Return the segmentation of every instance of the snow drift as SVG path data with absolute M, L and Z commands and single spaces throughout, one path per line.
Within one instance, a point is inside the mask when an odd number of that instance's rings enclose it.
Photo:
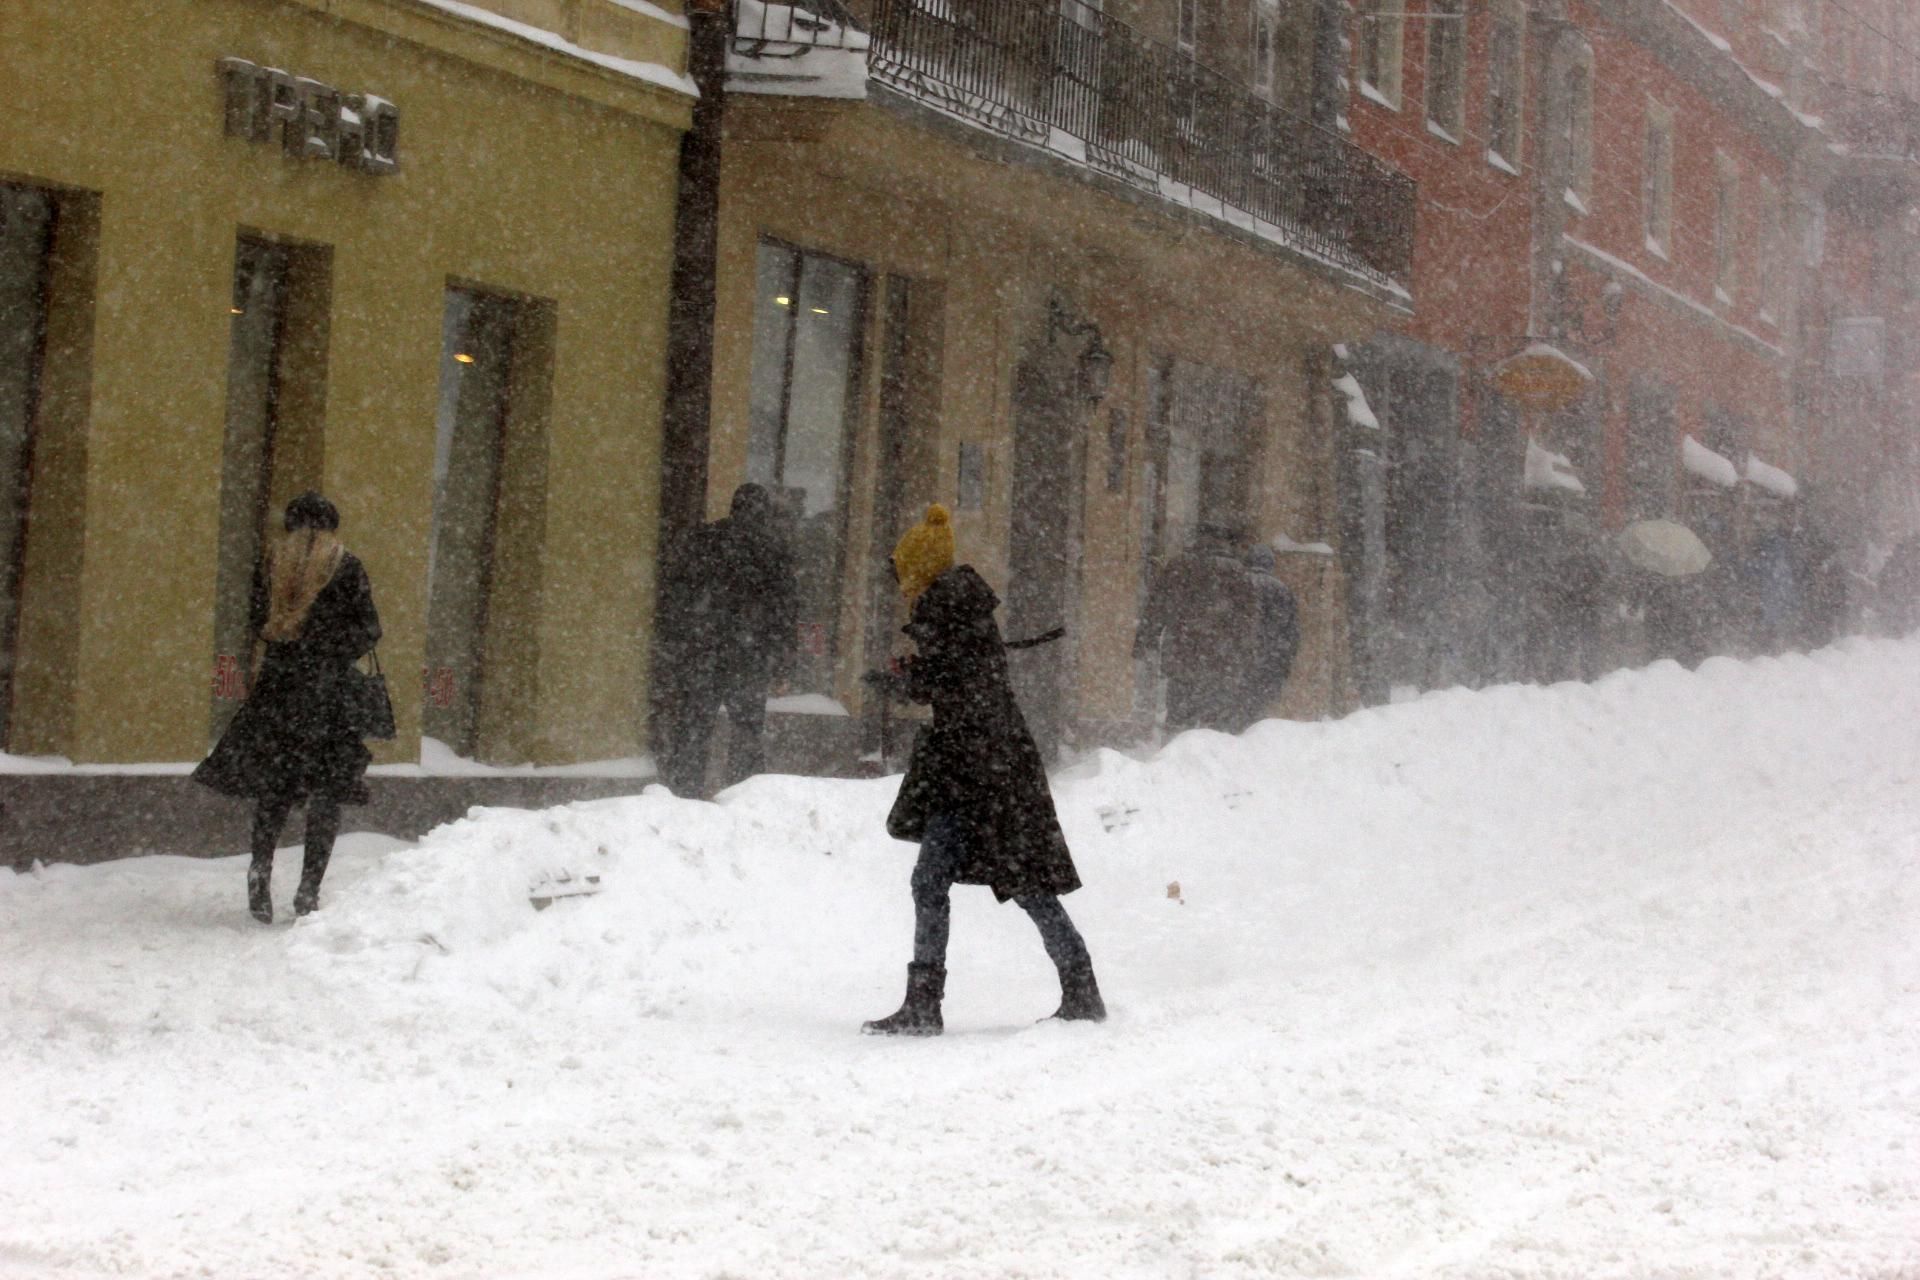
M 1058 994 L 1030 923 L 980 889 L 957 889 L 945 1038 L 898 1044 L 853 1033 L 898 1002 L 910 935 L 909 848 L 881 831 L 895 783 L 759 778 L 706 805 L 660 792 L 539 812 L 481 810 L 411 846 L 368 835 L 343 839 L 320 914 L 264 930 L 245 917 L 242 861 L 151 858 L 1 877 L 0 1274 L 188 1276 L 1913 1276 L 1920 1271 L 1920 643 L 1855 642 L 1811 656 L 1621 673 L 1594 684 L 1445 692 L 1327 724 L 1263 723 L 1239 738 L 1192 732 L 1145 761 L 1102 752 L 1054 781 L 1062 819 L 1088 887 L 1070 898 L 1115 1015 L 1104 1027 L 1034 1025 Z M 600 891 L 533 909 L 529 889 L 591 877 Z M 285 910 L 299 856 L 283 850 L 276 899 Z

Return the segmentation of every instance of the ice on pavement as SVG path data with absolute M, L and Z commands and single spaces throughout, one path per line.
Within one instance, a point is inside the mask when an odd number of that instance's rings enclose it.
M 1325 724 L 1266 722 L 1239 738 L 1193 732 L 1144 761 L 1104 752 L 1055 780 L 1061 815 L 1087 887 L 1066 900 L 1092 950 L 1113 1017 L 1105 1026 L 1036 1025 L 1058 993 L 1030 922 L 982 889 L 956 889 L 945 1038 L 909 1043 L 859 1037 L 857 1025 L 899 1003 L 909 943 L 911 850 L 881 831 L 896 782 L 760 778 L 704 805 L 659 791 L 541 812 L 481 810 L 411 846 L 369 834 L 343 838 L 318 915 L 262 929 L 245 914 L 242 859 L 145 858 L 0 876 L 0 1276 L 717 1277 L 1888 1277 L 1920 1274 L 1920 642 L 1856 641 L 1810 656 L 1620 673 L 1593 684 L 1443 692 Z M 529 886 L 556 875 L 599 875 L 601 892 L 533 910 Z M 300 856 L 280 854 L 276 902 L 286 912 Z

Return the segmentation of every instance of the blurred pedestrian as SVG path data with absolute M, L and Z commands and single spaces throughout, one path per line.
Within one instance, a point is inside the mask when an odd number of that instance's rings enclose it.
M 1201 726 L 1236 733 L 1250 722 L 1246 692 L 1259 641 L 1260 603 L 1230 528 L 1203 523 L 1189 549 L 1171 558 L 1155 576 L 1134 642 L 1135 659 L 1157 649 L 1166 686 L 1166 727 L 1171 733 Z
M 1249 714 L 1260 718 L 1280 697 L 1297 655 L 1300 639 L 1297 603 L 1291 589 L 1274 574 L 1277 558 L 1273 546 L 1258 542 L 1244 555 L 1257 602 L 1258 628 L 1253 660 L 1249 665 L 1246 704 Z
M 250 912 L 264 924 L 272 921 L 271 874 L 276 842 L 293 808 L 305 806 L 304 861 L 294 904 L 296 916 L 313 912 L 339 827 L 341 806 L 363 804 L 370 798 L 364 776 L 370 760 L 349 684 L 352 664 L 372 649 L 382 632 L 366 570 L 337 537 L 341 516 L 330 500 L 310 490 L 293 500 L 284 511 L 284 534 L 253 581 L 249 621 L 257 646 L 265 646 L 247 696 L 211 753 L 194 771 L 194 780 L 217 791 L 254 800 L 248 891 Z
M 1905 636 L 1920 626 L 1920 535 L 1912 535 L 1898 544 L 1883 563 L 1875 582 L 1876 607 L 1883 629 L 1891 636 Z
M 952 885 L 989 885 L 1000 902 L 1012 899 L 1035 923 L 1061 982 L 1061 1002 L 1053 1018 L 1102 1021 L 1105 1009 L 1085 943 L 1058 899 L 1081 885 L 1058 821 L 1041 757 L 1013 694 L 1003 639 L 993 616 L 1000 600 L 971 566 L 957 564 L 948 510 L 934 503 L 923 521 L 903 535 L 892 554 L 896 579 L 912 610 L 905 631 L 917 650 L 901 664 L 905 696 L 932 706 L 932 719 L 918 738 L 887 825 L 890 836 L 921 845 L 910 881 L 915 911 L 914 947 L 904 1003 L 895 1014 L 863 1024 L 866 1034 L 935 1035 L 941 1033 Z
M 746 483 L 734 490 L 728 517 L 693 528 L 667 556 L 659 622 L 660 688 L 653 744 L 661 780 L 678 795 L 705 798 L 711 794 L 708 786 L 710 745 L 717 715 L 724 710 L 729 730 L 722 788 L 764 770 L 764 734 L 767 695 L 787 681 L 795 645 L 797 586 L 791 551 L 779 526 L 771 494 L 762 485 Z

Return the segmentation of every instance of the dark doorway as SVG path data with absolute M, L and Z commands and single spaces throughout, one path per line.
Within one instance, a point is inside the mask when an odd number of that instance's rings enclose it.
M 47 330 L 47 278 L 55 215 L 53 196 L 35 188 L 0 184 L 0 745 L 8 742 L 31 470 L 33 429 L 38 407 L 40 375 Z

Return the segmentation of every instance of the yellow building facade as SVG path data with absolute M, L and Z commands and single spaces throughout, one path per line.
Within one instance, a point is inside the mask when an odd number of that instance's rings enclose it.
M 423 732 L 485 760 L 546 762 L 630 755 L 640 746 L 660 460 L 659 435 L 678 142 L 691 114 L 684 17 L 643 0 L 506 0 L 470 6 L 411 0 L 10 0 L 0 10 L 8 116 L 0 131 L 0 490 L 12 495 L 0 513 L 0 674 L 6 751 L 111 763 L 197 759 L 245 687 L 245 598 L 254 562 L 289 496 L 317 487 L 340 506 L 344 541 L 366 563 L 386 631 L 380 649 L 401 724 L 383 759 L 416 760 Z

